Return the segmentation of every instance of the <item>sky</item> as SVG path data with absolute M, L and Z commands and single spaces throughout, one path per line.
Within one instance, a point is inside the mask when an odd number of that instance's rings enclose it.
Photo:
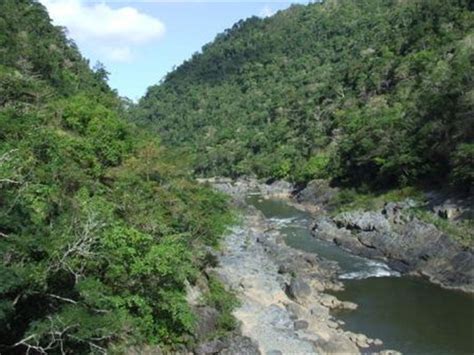
M 203 45 L 213 40 L 217 34 L 232 26 L 237 21 L 253 16 L 268 17 L 292 4 L 287 0 L 269 0 L 265 2 L 246 0 L 237 2 L 226 0 L 203 2 L 199 0 L 176 1 L 172 0 L 165 1 L 159 0 L 126 1 L 116 0 L 102 1 L 80 0 L 39 0 L 46 7 L 54 24 L 66 27 L 70 38 L 74 40 L 85 57 L 89 59 L 92 66 L 98 61 L 104 64 L 109 73 L 109 85 L 118 91 L 119 95 L 127 97 L 135 101 L 145 94 L 148 86 L 158 83 L 167 73 L 201 49 Z M 294 0 L 293 3 L 305 3 L 309 0 Z

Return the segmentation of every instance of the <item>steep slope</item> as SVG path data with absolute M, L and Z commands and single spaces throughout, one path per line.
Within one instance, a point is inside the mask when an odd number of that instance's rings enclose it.
M 149 88 L 134 114 L 136 120 L 154 127 L 168 144 L 183 147 L 195 153 L 195 170 L 202 175 L 220 174 L 234 176 L 254 173 L 261 177 L 289 178 L 300 183 L 318 177 L 330 178 L 341 183 L 382 186 L 415 183 L 421 181 L 452 183 L 462 187 L 471 186 L 473 182 L 472 158 L 474 149 L 472 142 L 474 93 L 473 89 L 474 23 L 472 3 L 464 0 L 403 1 L 399 0 L 385 1 L 374 0 L 344 1 L 329 0 L 321 3 L 292 7 L 264 20 L 254 17 L 236 24 L 167 76 L 161 84 Z
M 34 0 L 1 0 L 0 5 L 0 353 L 103 353 L 109 350 L 120 352 L 131 345 L 156 344 L 171 346 L 189 341 L 196 325 L 195 318 L 185 299 L 187 282 L 195 280 L 207 263 L 205 246 L 215 245 L 230 217 L 225 198 L 205 188 L 189 180 L 186 166 L 176 166 L 174 153 L 162 148 L 157 139 L 128 123 L 121 117 L 125 108 L 106 82 L 107 72 L 100 66 L 93 71 L 61 28 L 53 27 L 44 7 Z M 232 318 L 223 325 L 232 328 Z

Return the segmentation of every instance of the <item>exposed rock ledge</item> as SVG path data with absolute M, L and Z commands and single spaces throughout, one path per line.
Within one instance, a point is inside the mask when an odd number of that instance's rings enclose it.
M 393 269 L 403 273 L 419 274 L 444 287 L 458 289 L 468 292 L 474 292 L 474 257 L 471 249 L 460 245 L 432 225 L 410 217 L 404 211 L 408 206 L 408 202 L 403 203 L 388 203 L 383 210 L 370 212 L 357 211 L 342 213 L 333 217 L 323 216 L 317 217 L 312 232 L 314 236 L 331 241 L 355 254 L 370 258 L 383 260 Z
M 211 184 L 215 188 L 231 196 L 236 200 L 242 200 L 249 194 L 255 192 L 265 197 L 284 198 L 288 198 L 291 196 L 293 189 L 293 185 L 284 181 L 276 181 L 271 184 L 264 184 L 253 178 L 241 178 L 237 180 L 233 180 L 229 178 L 215 177 L 217 178 L 197 179 L 198 182 Z
M 474 292 L 474 256 L 472 248 L 460 244 L 432 225 L 412 216 L 410 209 L 416 206 L 416 202 L 408 199 L 397 203 L 391 202 L 386 204 L 384 208 L 376 211 L 354 211 L 342 213 L 332 217 L 320 213 L 316 216 L 313 231 L 313 236 L 334 242 L 339 246 L 355 254 L 369 258 L 382 260 L 388 264 L 391 268 L 403 273 L 418 274 L 446 288 L 458 289 L 467 292 Z M 309 183 L 307 188 L 299 192 L 296 196 L 297 201 L 307 206 L 312 206 L 320 211 L 324 210 L 328 200 L 338 191 L 319 179 Z M 459 202 L 455 205 L 452 201 L 448 204 L 432 205 L 433 212 L 447 219 L 453 219 L 458 218 L 462 215 L 472 215 L 472 209 Z

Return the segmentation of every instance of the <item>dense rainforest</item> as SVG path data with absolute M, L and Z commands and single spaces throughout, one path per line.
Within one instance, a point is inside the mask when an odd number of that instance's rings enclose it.
M 174 163 L 186 159 L 163 147 L 157 139 L 124 120 L 127 104 L 107 84 L 107 72 L 100 64 L 92 70 L 75 45 L 65 34 L 65 29 L 53 26 L 45 8 L 33 0 L 1 0 L 0 5 L 0 353 L 103 353 L 107 350 L 121 351 L 144 343 L 165 346 L 191 342 L 197 319 L 186 301 L 186 285 L 199 277 L 209 261 L 206 247 L 215 245 L 232 216 L 224 197 L 191 181 L 187 165 Z M 216 281 L 211 281 L 207 299 L 218 306 L 224 292 Z M 222 327 L 232 327 L 232 321 L 223 314 Z
M 53 26 L 45 8 L 36 0 L 1 0 L 0 5 L 0 354 L 46 353 L 122 353 L 148 344 L 170 351 L 196 342 L 197 316 L 186 297 L 189 284 L 205 283 L 203 301 L 218 311 L 219 334 L 236 326 L 230 312 L 235 300 L 216 278 L 202 272 L 215 261 L 211 251 L 234 216 L 224 196 L 192 180 L 194 176 L 226 175 L 232 177 L 247 175 L 305 183 L 315 178 L 331 179 L 335 184 L 379 188 L 425 183 L 449 185 L 468 191 L 474 182 L 474 113 L 474 19 L 472 2 L 465 0 L 362 0 L 354 1 L 328 0 L 304 6 L 295 5 L 266 19 L 254 17 L 237 23 L 150 89 L 136 106 L 121 97 L 107 85 L 108 72 L 100 63 L 92 69 L 64 28 Z
M 134 112 L 135 120 L 154 127 L 168 145 L 179 147 L 194 154 L 194 170 L 201 175 L 254 175 L 303 183 L 315 178 L 329 178 L 336 184 L 375 188 L 422 184 L 442 184 L 469 190 L 474 183 L 474 112 L 474 22 L 473 3 L 467 0 L 387 0 L 369 0 L 347 1 L 328 0 L 303 6 L 295 5 L 268 18 L 251 18 L 237 23 L 172 72 L 158 85 L 151 87 Z

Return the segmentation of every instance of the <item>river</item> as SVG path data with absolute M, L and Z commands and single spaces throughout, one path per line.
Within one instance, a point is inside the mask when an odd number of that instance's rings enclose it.
M 444 289 L 420 278 L 401 276 L 383 263 L 355 256 L 339 248 L 335 245 L 315 238 L 310 234 L 311 215 L 292 206 L 283 200 L 262 199 L 258 194 L 248 198 L 248 202 L 256 207 L 268 218 L 276 222 L 280 230 L 285 236 L 286 243 L 292 247 L 317 254 L 330 260 L 337 261 L 341 269 L 340 279 L 344 282 L 345 290 L 333 294 L 341 300 L 355 302 L 360 307 L 355 311 L 337 313 L 337 317 L 345 322 L 345 329 L 383 340 L 385 348 L 395 349 L 405 354 L 474 354 L 474 296 L 460 292 Z

